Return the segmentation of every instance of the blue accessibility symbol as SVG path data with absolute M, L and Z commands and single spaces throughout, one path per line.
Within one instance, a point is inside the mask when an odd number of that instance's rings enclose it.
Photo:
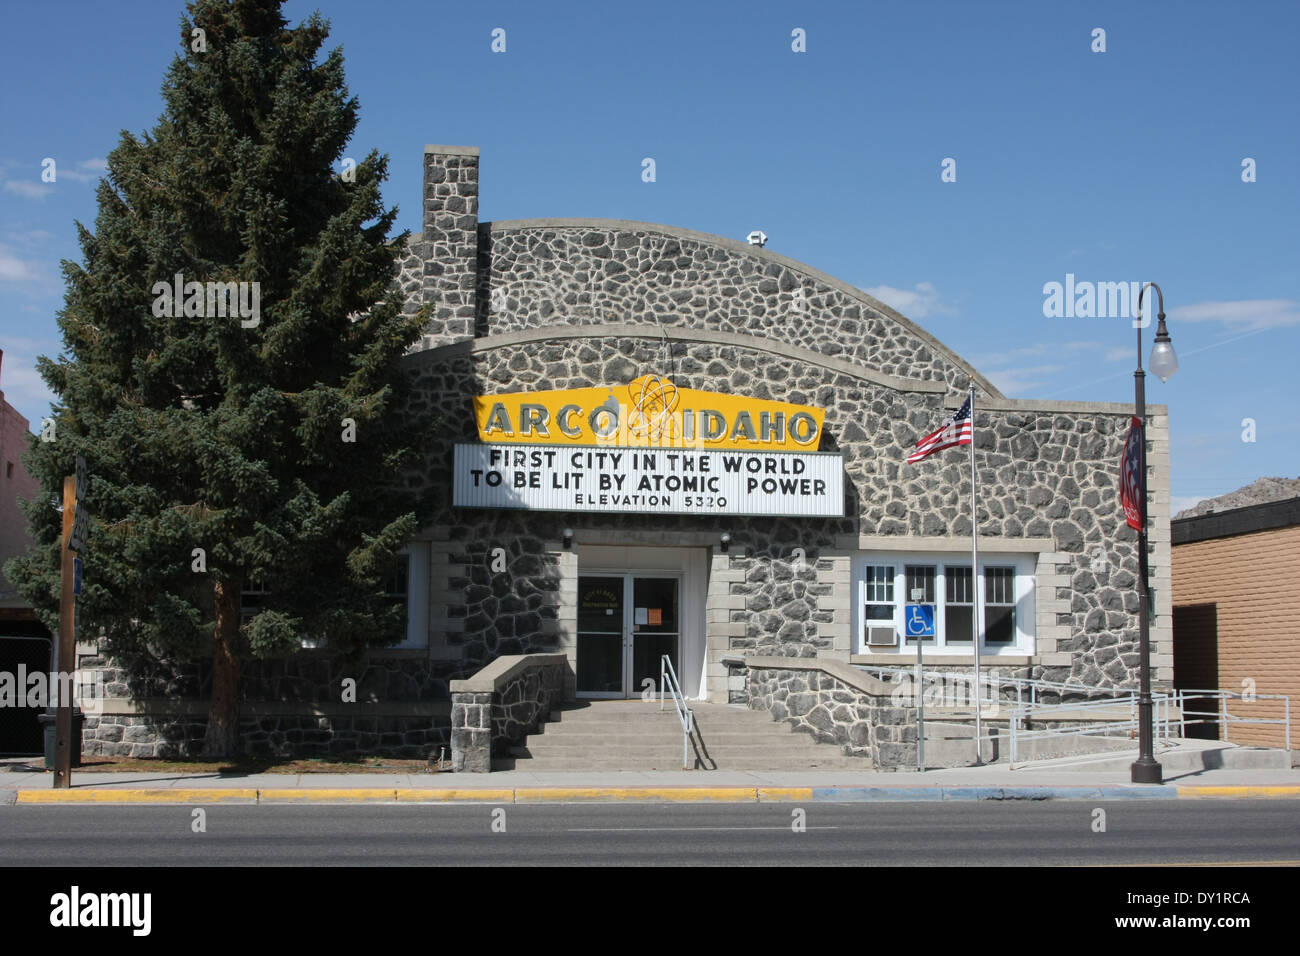
M 906 609 L 906 617 L 905 624 L 907 636 L 921 638 L 935 636 L 934 614 L 934 605 L 928 604 L 907 604 Z

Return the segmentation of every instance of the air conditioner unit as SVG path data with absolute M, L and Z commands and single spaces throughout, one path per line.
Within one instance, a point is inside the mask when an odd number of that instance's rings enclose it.
M 897 634 L 893 624 L 886 626 L 871 626 L 867 627 L 868 635 L 867 644 L 872 647 L 883 646 L 897 646 Z

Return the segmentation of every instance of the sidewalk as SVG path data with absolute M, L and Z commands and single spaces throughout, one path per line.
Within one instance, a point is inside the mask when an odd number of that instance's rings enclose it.
M 1009 770 L 1004 766 L 934 770 L 924 772 L 782 771 L 529 772 L 507 771 L 485 774 L 236 774 L 144 772 L 126 773 L 72 772 L 72 788 L 54 792 L 50 773 L 15 771 L 10 761 L 10 772 L 0 772 L 0 805 L 45 803 L 190 804 L 225 803 L 268 804 L 384 802 L 389 803 L 690 802 L 859 802 L 882 801 L 1190 799 L 1203 798 L 1300 798 L 1300 770 L 1208 770 L 1166 773 L 1164 785 L 1133 785 L 1127 772 L 1074 772 L 1029 769 Z

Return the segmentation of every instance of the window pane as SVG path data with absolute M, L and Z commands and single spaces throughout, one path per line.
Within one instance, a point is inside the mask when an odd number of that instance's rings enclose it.
M 866 604 L 866 618 L 869 620 L 875 620 L 892 621 L 894 618 L 894 608 L 892 604 Z
M 1014 568 L 986 568 L 986 601 L 990 604 L 1015 604 Z
M 905 569 L 906 575 L 906 594 L 904 595 L 906 602 L 911 603 L 913 590 L 918 588 L 922 589 L 923 593 L 920 603 L 935 603 L 935 566 L 927 566 L 907 565 Z
M 968 643 L 972 640 L 973 626 L 973 607 L 969 605 L 950 605 L 945 608 L 944 615 L 946 643 Z
M 892 603 L 894 599 L 894 568 L 890 566 L 868 566 L 866 570 L 866 600 L 877 603 Z
M 1015 642 L 1015 605 L 990 605 L 985 608 L 985 644 L 1009 644 Z
M 408 594 L 409 568 L 409 554 L 399 554 L 394 572 L 389 578 L 386 585 L 386 594 L 397 603 L 404 603 Z
M 969 567 L 963 567 L 945 566 L 945 583 L 946 599 L 948 603 L 972 604 L 971 587 L 971 572 Z
M 595 577 L 581 576 L 578 582 L 578 631 L 589 633 L 615 633 L 621 635 L 623 630 L 623 577 Z M 579 689 L 598 689 L 591 687 L 583 687 L 580 682 Z M 621 682 L 621 669 L 618 676 Z

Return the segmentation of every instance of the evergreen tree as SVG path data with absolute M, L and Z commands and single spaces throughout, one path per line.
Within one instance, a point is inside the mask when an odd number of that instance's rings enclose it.
M 291 29 L 279 11 L 282 0 L 193 0 L 181 22 L 182 55 L 174 60 L 163 86 L 165 112 L 152 132 L 139 139 L 125 132 L 109 157 L 94 233 L 77 224 L 85 265 L 62 264 L 69 289 L 59 319 L 65 350 L 56 361 L 41 357 L 39 370 L 56 395 L 54 442 L 34 442 L 27 466 L 41 481 L 42 495 L 26 509 L 36 546 L 6 571 L 50 626 L 58 622 L 60 513 L 51 505 L 79 453 L 89 461 L 91 530 L 79 607 L 83 637 L 105 634 L 108 653 L 131 669 L 153 662 L 212 658 L 211 701 L 204 752 L 215 757 L 236 752 L 241 661 L 297 654 L 305 636 L 321 640 L 332 653 L 355 658 L 365 647 L 390 644 L 402 633 L 405 612 L 385 596 L 396 554 L 429 511 L 400 485 L 433 423 L 402 417 L 406 381 L 398 360 L 419 336 L 427 315 L 406 316 L 391 283 L 406 234 L 387 240 L 397 213 L 380 200 L 388 160 L 373 151 L 348 172 L 337 169 L 358 120 L 358 103 L 347 92 L 340 49 L 317 61 L 329 27 L 317 14 Z M 219 315 L 225 290 L 182 286 L 182 301 L 163 291 L 183 283 L 241 283 L 243 313 Z M 241 593 L 254 581 L 268 592 L 252 619 L 241 624 Z

